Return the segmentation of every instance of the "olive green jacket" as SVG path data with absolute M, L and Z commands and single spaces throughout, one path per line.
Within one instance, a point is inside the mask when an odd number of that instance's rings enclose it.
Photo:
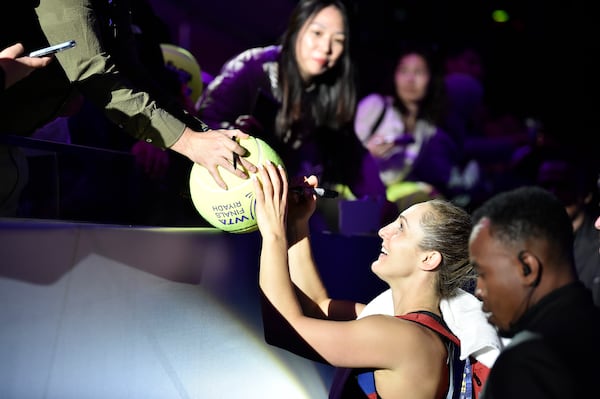
M 171 147 L 183 133 L 189 115 L 180 108 L 166 107 L 146 91 L 140 89 L 126 77 L 116 64 L 114 56 L 109 53 L 106 35 L 108 20 L 98 8 L 109 2 L 105 0 L 42 0 L 37 7 L 32 6 L 6 5 L 1 7 L 15 8 L 4 13 L 0 39 L 5 46 L 18 41 L 23 43 L 27 52 L 43 47 L 73 39 L 78 43 L 74 48 L 56 54 L 56 59 L 48 67 L 35 71 L 27 78 L 4 91 L 0 98 L 0 116 L 2 132 L 26 135 L 58 116 L 63 115 L 76 98 L 81 95 L 103 109 L 107 117 L 135 138 L 151 143 L 159 147 Z M 121 43 L 122 47 L 128 48 L 126 43 Z M 196 130 L 201 128 L 190 126 Z

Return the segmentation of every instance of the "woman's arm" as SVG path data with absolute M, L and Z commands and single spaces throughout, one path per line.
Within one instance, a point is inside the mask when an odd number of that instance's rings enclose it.
M 248 49 L 234 57 L 224 64 L 220 72 L 207 87 L 197 103 L 196 108 L 201 119 L 211 128 L 230 128 L 236 125 L 238 118 L 253 114 L 255 106 L 260 90 L 270 93 L 269 78 L 267 73 L 264 69 L 266 65 L 272 63 L 276 54 L 274 46 L 269 47 Z
M 256 198 L 256 216 L 262 239 L 260 259 L 259 281 L 263 302 L 263 320 L 267 342 L 280 346 L 278 338 L 288 335 L 294 337 L 293 322 L 303 316 L 301 306 L 295 293 L 288 266 L 288 248 L 286 236 L 287 186 L 287 177 L 281 168 L 268 163 L 267 165 L 259 165 L 259 171 L 260 181 L 256 174 L 252 176 Z M 283 339 L 284 348 L 293 351 L 294 342 L 289 347 Z M 286 332 L 288 325 L 293 328 Z M 273 342 L 270 337 L 275 337 Z
M 264 302 L 263 306 L 266 337 L 274 339 L 266 341 L 308 358 L 325 361 L 336 366 L 349 367 L 364 367 L 391 368 L 399 363 L 394 352 L 405 345 L 395 343 L 395 349 L 390 348 L 404 329 L 414 327 L 389 316 L 372 316 L 361 320 L 345 321 L 331 321 L 305 316 L 297 297 L 288 266 L 288 251 L 286 235 L 287 177 L 283 168 L 269 164 L 259 167 L 258 177 L 253 175 L 256 198 L 256 207 L 258 226 L 263 239 L 260 258 L 259 283 Z M 308 354 L 307 347 L 312 350 L 312 356 Z
M 323 283 L 313 255 L 310 239 L 309 219 L 315 210 L 317 198 L 308 191 L 302 194 L 294 193 L 288 198 L 287 234 L 289 245 L 288 253 L 289 267 L 291 278 L 297 290 L 297 294 L 305 315 L 313 317 L 337 320 L 354 320 L 358 314 L 357 307 L 360 311 L 364 305 L 349 301 L 334 300 L 330 298 L 326 288 Z M 310 176 L 307 180 L 298 186 L 308 187 L 317 187 L 318 182 L 315 176 Z

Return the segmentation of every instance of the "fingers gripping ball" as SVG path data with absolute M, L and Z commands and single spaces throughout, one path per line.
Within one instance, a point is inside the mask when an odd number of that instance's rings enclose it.
M 219 167 L 219 171 L 229 190 L 224 190 L 218 186 L 206 168 L 198 164 L 193 164 L 190 175 L 190 191 L 192 200 L 196 209 L 203 218 L 213 226 L 224 231 L 235 233 L 248 233 L 258 229 L 255 210 L 256 203 L 253 184 L 251 179 L 242 179 Z M 256 137 L 240 140 L 240 145 L 246 148 L 250 155 L 246 158 L 256 166 L 266 163 L 268 159 L 276 165 L 283 165 L 281 158 L 267 143 Z M 243 167 L 239 162 L 237 168 Z

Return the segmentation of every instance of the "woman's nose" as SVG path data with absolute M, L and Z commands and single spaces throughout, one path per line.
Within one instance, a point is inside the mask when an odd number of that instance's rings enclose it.
M 381 227 L 378 232 L 378 235 L 383 239 L 385 239 L 389 234 L 388 235 L 390 225 L 386 225 L 386 226 Z
M 332 42 L 332 39 L 327 37 L 328 36 L 323 36 L 319 39 L 318 44 L 318 48 L 326 54 L 330 54 L 332 46 L 331 40 Z

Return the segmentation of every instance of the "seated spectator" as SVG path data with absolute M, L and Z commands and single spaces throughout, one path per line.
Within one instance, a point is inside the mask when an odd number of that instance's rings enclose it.
M 477 181 L 477 170 L 469 170 L 465 174 L 460 167 L 456 142 L 440 127 L 445 109 L 444 87 L 436 65 L 433 51 L 419 45 L 409 46 L 404 48 L 398 57 L 393 78 L 393 94 L 372 93 L 359 101 L 355 121 L 355 132 L 363 144 L 376 159 L 381 177 L 387 188 L 387 200 L 401 203 L 401 209 L 415 202 L 420 202 L 428 196 L 434 197 L 440 194 L 447 198 L 451 198 L 471 188 Z M 412 196 L 412 201 L 406 203 L 406 198 Z M 415 193 L 423 194 L 415 197 Z

